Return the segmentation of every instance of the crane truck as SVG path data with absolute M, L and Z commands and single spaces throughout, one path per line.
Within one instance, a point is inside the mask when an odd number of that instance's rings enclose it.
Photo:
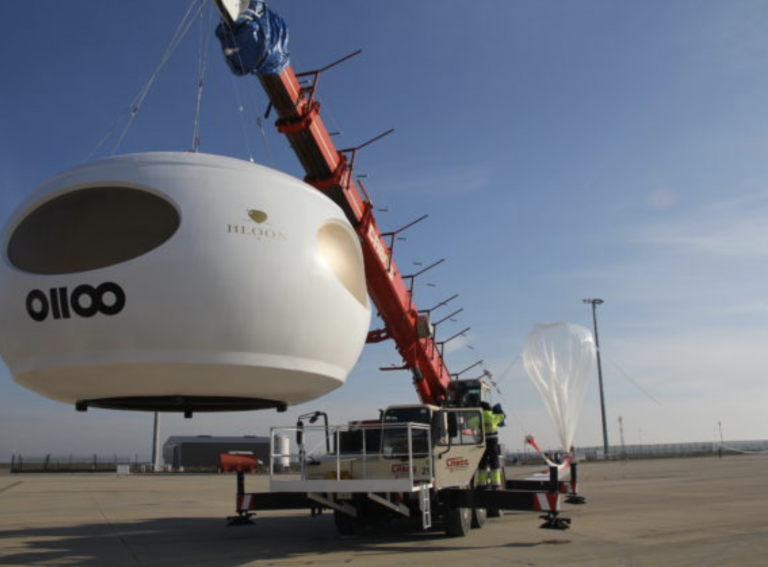
M 367 341 L 371 343 L 392 339 L 404 363 L 398 369 L 409 371 L 421 403 L 386 408 L 377 419 L 336 426 L 298 426 L 271 430 L 270 492 L 247 493 L 243 470 L 237 471 L 236 515 L 229 519 L 232 524 L 248 523 L 256 510 L 332 508 L 337 529 L 343 534 L 352 534 L 364 525 L 377 525 L 398 519 L 412 519 L 428 530 L 436 519 L 450 536 L 463 536 L 503 510 L 528 510 L 544 514 L 544 527 L 567 528 L 571 520 L 560 517 L 560 494 L 576 494 L 575 464 L 569 465 L 570 481 L 561 483 L 559 467 L 550 467 L 547 480 L 507 481 L 500 491 L 474 483 L 486 445 L 481 403 L 489 400 L 491 389 L 483 379 L 458 380 L 448 371 L 429 314 L 416 308 L 413 296 L 413 276 L 402 275 L 392 256 L 394 233 L 382 233 L 375 220 L 373 206 L 362 182 L 353 175 L 357 152 L 371 141 L 353 148 L 337 149 L 321 118 L 317 90 L 319 75 L 343 60 L 314 71 L 295 74 L 287 54 L 287 29 L 281 18 L 267 7 L 263 0 L 240 1 L 214 0 L 222 18 L 216 32 L 231 70 L 238 75 L 257 75 L 277 116 L 276 128 L 286 136 L 305 171 L 305 181 L 326 195 L 342 209 L 360 239 L 369 294 L 385 326 L 369 332 Z M 285 438 L 294 438 L 299 458 L 293 470 L 282 474 L 275 465 L 293 458 L 283 448 Z

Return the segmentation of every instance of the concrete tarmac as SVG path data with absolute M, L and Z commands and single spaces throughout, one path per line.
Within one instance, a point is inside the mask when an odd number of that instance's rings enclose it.
M 344 538 L 336 532 L 330 512 L 314 518 L 303 512 L 263 512 L 250 527 L 227 527 L 224 518 L 234 512 L 235 478 L 227 475 L 0 474 L 0 566 L 182 566 L 189 567 L 290 566 L 339 566 L 353 564 L 357 567 L 416 565 L 420 567 L 456 565 L 469 567 L 562 565 L 579 566 L 763 566 L 768 564 L 768 522 L 765 515 L 768 502 L 768 455 L 581 464 L 580 491 L 588 500 L 585 506 L 564 505 L 564 514 L 574 520 L 569 531 L 540 530 L 536 513 L 508 513 L 463 538 L 448 538 L 440 531 L 391 531 Z M 247 485 L 248 491 L 266 490 L 265 479 L 249 475 Z M 510 466 L 511 477 L 523 476 L 527 470 Z

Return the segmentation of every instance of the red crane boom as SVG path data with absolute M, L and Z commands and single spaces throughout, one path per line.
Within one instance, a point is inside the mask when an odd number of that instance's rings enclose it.
M 222 16 L 222 23 L 216 31 L 228 63 L 236 75 L 256 74 L 278 116 L 276 127 L 286 136 L 305 170 L 305 180 L 326 195 L 341 207 L 360 239 L 364 259 L 368 292 L 384 323 L 384 328 L 369 333 L 367 342 L 377 342 L 392 338 L 404 362 L 400 369 L 411 371 L 418 394 L 423 403 L 439 404 L 445 399 L 451 377 L 443 361 L 442 353 L 434 339 L 433 327 L 425 316 L 420 314 L 413 301 L 413 285 L 409 288 L 404 280 L 416 276 L 402 276 L 392 257 L 392 245 L 387 245 L 385 238 L 394 234 L 383 235 L 376 224 L 371 203 L 362 184 L 354 179 L 353 172 L 356 153 L 362 146 L 341 151 L 336 148 L 320 116 L 320 104 L 315 98 L 317 83 L 321 72 L 356 54 L 351 55 L 318 71 L 296 75 L 289 64 L 287 51 L 288 31 L 282 19 L 268 8 L 263 0 L 214 0 Z M 300 77 L 308 77 L 309 86 L 301 86 Z
M 377 342 L 389 338 L 393 339 L 405 364 L 400 368 L 411 370 L 419 397 L 425 403 L 440 403 L 445 397 L 448 384 L 451 379 L 438 346 L 430 332 L 418 332 L 425 327 L 412 298 L 412 289 L 408 288 L 391 255 L 391 250 L 376 223 L 370 202 L 363 186 L 354 180 L 353 171 L 356 149 L 338 151 L 320 117 L 320 104 L 314 97 L 318 72 L 305 74 L 315 76 L 310 87 L 302 87 L 290 65 L 278 75 L 259 75 L 260 80 L 278 117 L 276 124 L 279 131 L 287 136 L 306 173 L 305 181 L 324 193 L 341 207 L 360 238 L 363 252 L 369 293 L 386 328 L 369 333 L 368 342 Z

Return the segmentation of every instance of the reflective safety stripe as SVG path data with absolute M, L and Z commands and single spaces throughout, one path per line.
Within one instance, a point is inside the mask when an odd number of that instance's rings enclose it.
M 558 494 L 540 493 L 535 493 L 534 506 L 534 510 L 547 512 L 552 511 L 560 511 L 560 500 Z
M 563 482 L 561 487 L 560 492 L 565 493 L 576 493 L 577 491 L 577 483 L 575 482 Z
M 255 509 L 254 504 L 254 499 L 252 494 L 245 494 L 237 497 L 237 511 L 250 510 Z

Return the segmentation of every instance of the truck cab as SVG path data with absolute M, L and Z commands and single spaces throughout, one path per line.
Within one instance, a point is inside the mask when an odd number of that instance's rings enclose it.
M 456 380 L 449 383 L 447 390 L 448 394 L 447 399 L 447 405 L 452 407 L 471 408 L 480 408 L 483 402 L 492 405 L 491 395 L 492 391 L 490 385 L 480 377 L 475 379 Z
M 381 453 L 383 459 L 413 460 L 416 470 L 422 475 L 431 469 L 431 482 L 438 488 L 453 486 L 469 486 L 485 449 L 482 415 L 479 408 L 444 408 L 428 405 L 409 405 L 386 408 L 382 416 L 382 430 Z M 408 423 L 427 425 L 423 428 L 407 428 Z

